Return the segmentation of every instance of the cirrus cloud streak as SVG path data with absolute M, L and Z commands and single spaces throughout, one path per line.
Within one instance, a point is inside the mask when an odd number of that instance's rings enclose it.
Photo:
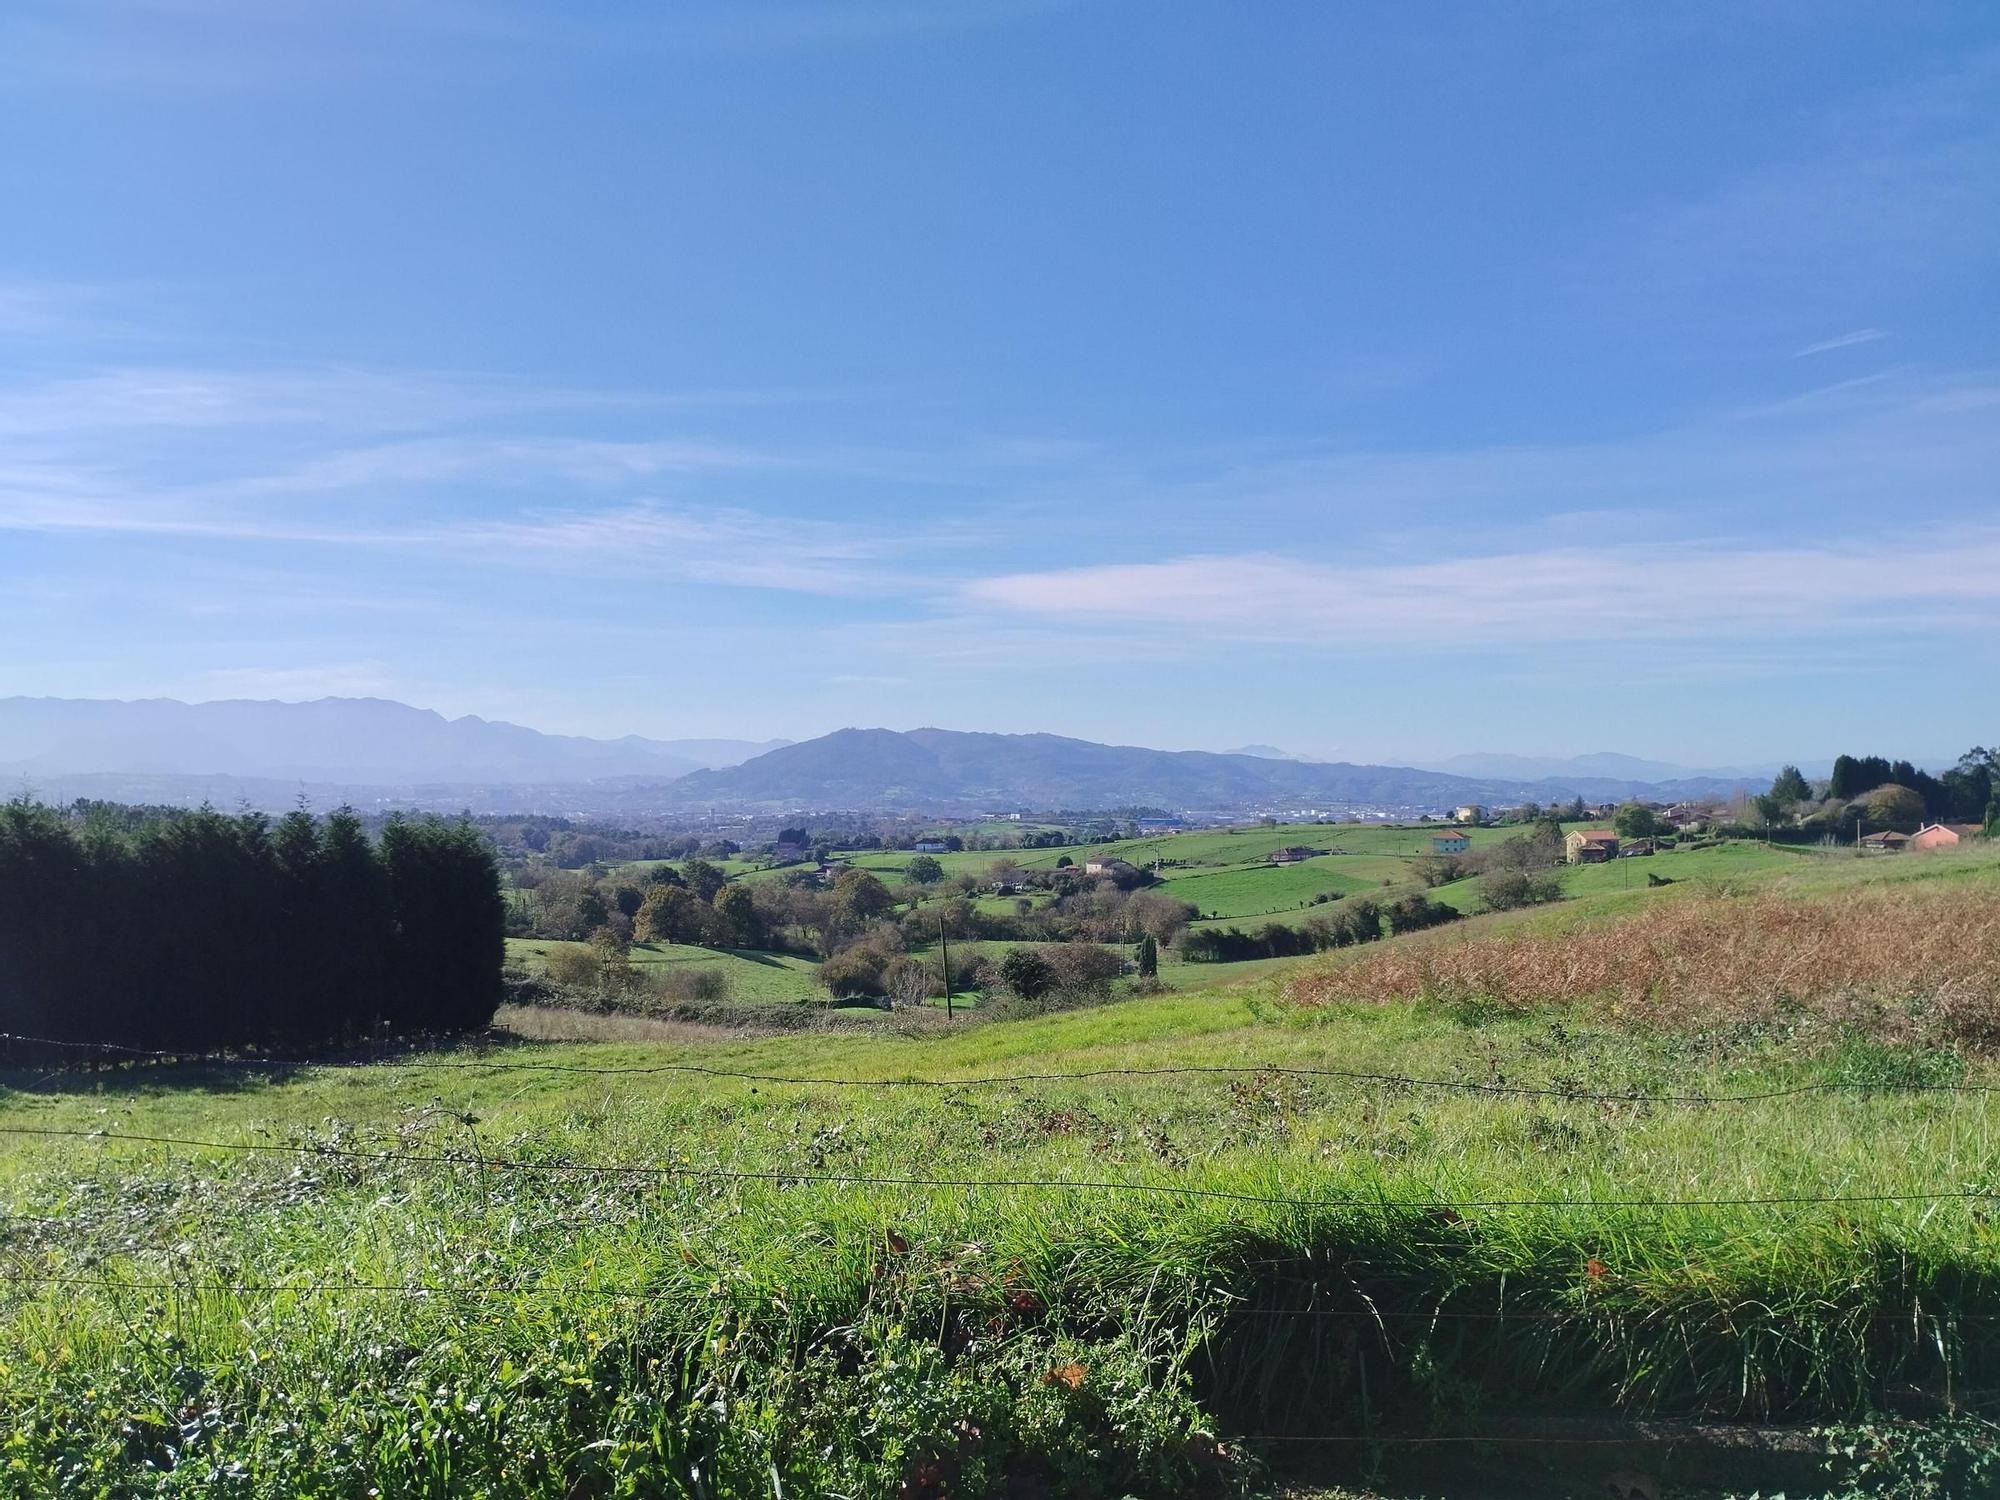
M 2000 530 L 1957 535 L 1791 547 L 1687 543 L 1638 547 L 1566 547 L 1400 563 L 1343 564 L 1263 554 L 1215 554 L 1004 575 L 972 581 L 961 592 L 966 605 L 1005 614 L 1117 624 L 1185 638 L 1191 646 L 1214 639 L 1335 648 L 1351 644 L 1480 649 L 1540 643 L 1831 635 L 1860 630 L 1989 630 L 2000 618 Z

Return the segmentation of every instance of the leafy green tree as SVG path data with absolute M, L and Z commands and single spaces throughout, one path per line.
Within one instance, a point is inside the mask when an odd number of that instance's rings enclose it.
M 1036 949 L 1017 947 L 1009 950 L 999 964 L 1000 977 L 1011 991 L 1025 1001 L 1033 1002 L 1044 996 L 1054 987 L 1056 976 L 1053 966 Z
M 884 993 L 884 978 L 890 959 L 888 954 L 864 943 L 843 950 L 821 963 L 816 971 L 819 979 L 834 997 L 845 999 L 878 997 Z
M 1642 839 L 1654 837 L 1661 831 L 1659 821 L 1653 810 L 1638 802 L 1626 802 L 1617 809 L 1613 819 L 1614 830 L 1624 839 Z
M 1797 766 L 1785 765 L 1774 779 L 1769 794 L 1776 799 L 1780 807 L 1788 808 L 1795 804 L 1812 800 L 1812 788 Z
M 1925 814 L 1924 800 L 1914 789 L 1894 784 L 1886 784 L 1871 790 L 1861 800 L 1865 821 L 1874 830 L 1893 830 L 1907 833 L 1915 831 L 1923 821 Z
M 944 878 L 945 872 L 941 863 L 934 856 L 920 854 L 911 859 L 905 869 L 905 876 L 912 883 L 924 886 L 934 885 Z
M 730 946 L 755 949 L 765 947 L 765 925 L 752 891 L 746 885 L 731 883 L 717 893 L 713 906 L 714 913 L 726 930 Z
M 690 890 L 680 886 L 656 885 L 649 889 L 635 919 L 638 935 L 644 940 L 674 943 L 699 943 L 702 933 L 702 904 Z
M 1982 819 L 1986 809 L 2000 791 L 2000 751 L 1976 746 L 1966 752 L 1955 765 L 1940 778 L 1945 806 L 1944 818 L 1951 821 L 1976 821 Z
M 711 902 L 727 882 L 728 877 L 720 868 L 702 859 L 693 859 L 684 864 L 682 873 L 687 885 L 697 899 L 705 903 Z
M 886 915 L 897 905 L 893 894 L 873 873 L 856 868 L 851 868 L 842 872 L 836 881 L 832 896 L 835 917 L 850 927 L 861 927 Z
M 1137 970 L 1141 978 L 1151 979 L 1158 976 L 1158 945 L 1152 934 L 1146 934 L 1140 938 L 1137 950 Z
M 1834 761 L 1828 795 L 1846 802 L 1893 781 L 1892 768 L 1887 759 L 1879 756 L 1857 757 L 1843 754 Z
M 1498 870 L 1485 875 L 1480 882 L 1481 892 L 1486 908 L 1493 911 L 1505 911 L 1562 899 L 1561 883 L 1551 874 L 1536 874 L 1523 870 Z

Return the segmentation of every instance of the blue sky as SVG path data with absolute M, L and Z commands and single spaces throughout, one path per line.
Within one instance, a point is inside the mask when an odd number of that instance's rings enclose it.
M 2000 735 L 2000 12 L 1988 5 L 1260 5 L 861 0 L 821 5 L 508 4 L 503 0 L 11 0 L 0 29 L 0 694 L 214 697 L 373 693 L 575 733 L 802 737 L 850 723 L 1058 732 L 1182 748 L 1264 741 L 1329 757 L 1420 760 L 1470 748 L 1563 753 L 1609 748 L 1703 764 L 1871 748 L 1929 757 Z

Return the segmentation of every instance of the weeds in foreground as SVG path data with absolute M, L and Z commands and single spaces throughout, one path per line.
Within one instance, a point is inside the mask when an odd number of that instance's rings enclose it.
M 1982 891 L 1907 887 L 1864 889 L 1813 899 L 1774 893 L 1745 897 L 1719 895 L 1649 906 L 1629 916 L 1560 933 L 1513 933 L 1390 945 L 1296 978 L 1286 994 L 1299 1007 L 1418 998 L 1465 1010 L 1527 1011 L 1555 1005 L 1629 1024 L 1687 1030 L 1742 1021 L 1774 1021 L 1803 1011 L 1888 1040 L 1946 1042 L 1983 1050 L 2000 1043 L 2000 902 Z

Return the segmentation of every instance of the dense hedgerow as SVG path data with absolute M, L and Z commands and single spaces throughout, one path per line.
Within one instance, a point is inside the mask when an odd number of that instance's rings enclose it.
M 320 821 L 298 811 L 273 824 L 261 814 L 168 813 L 127 829 L 107 820 L 75 820 L 41 805 L 16 801 L 0 807 L 0 1029 L 35 1037 L 167 1048 L 331 1043 L 385 1030 L 401 1034 L 457 1031 L 486 1025 L 500 1000 L 504 918 L 495 862 L 481 834 L 462 822 L 392 819 L 374 844 L 345 808 Z

